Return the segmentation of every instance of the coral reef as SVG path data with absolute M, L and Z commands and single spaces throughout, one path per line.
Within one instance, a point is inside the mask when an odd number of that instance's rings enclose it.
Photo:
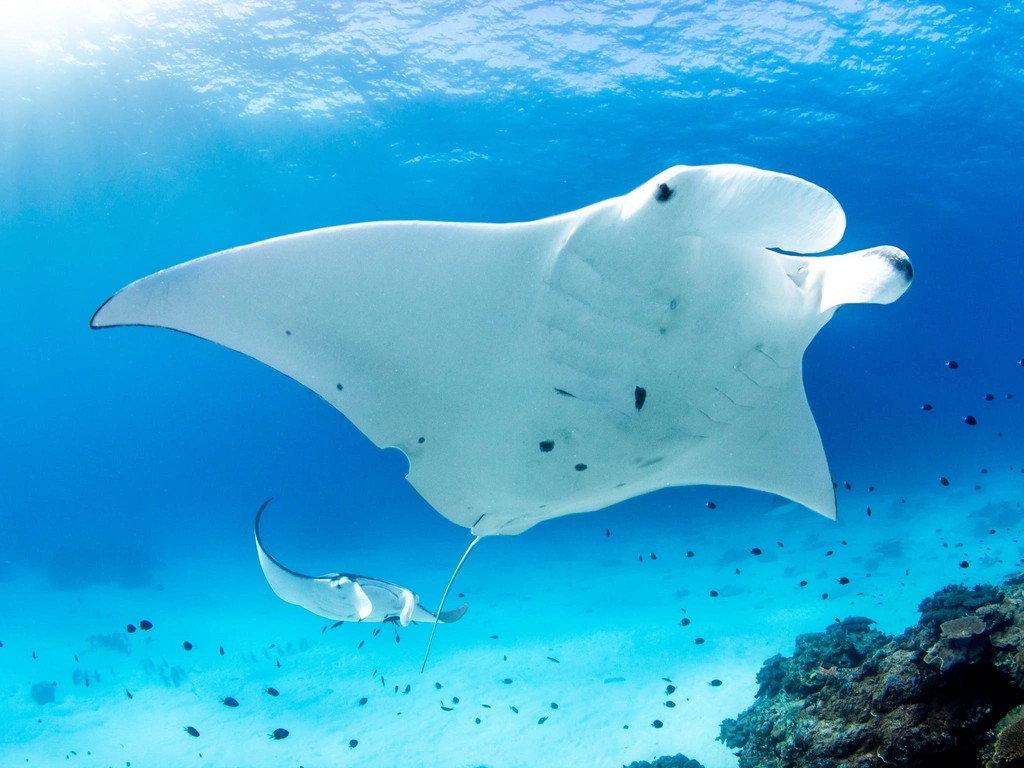
M 768 658 L 757 677 L 759 688 L 754 704 L 736 718 L 723 721 L 719 738 L 738 753 L 740 768 L 880 768 L 884 766 L 982 768 L 1024 768 L 1024 573 L 1008 577 L 1002 588 L 949 586 L 921 602 L 919 623 L 895 637 L 874 630 L 870 619 L 855 617 L 832 625 L 824 632 L 798 636 L 794 656 Z
M 664 756 L 650 762 L 646 761 L 637 761 L 624 768 L 703 768 L 702 764 L 681 754 L 677 754 L 673 756 Z

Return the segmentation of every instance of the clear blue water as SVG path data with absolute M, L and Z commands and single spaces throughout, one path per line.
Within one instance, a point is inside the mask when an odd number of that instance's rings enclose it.
M 404 462 L 378 450 L 338 413 L 296 383 L 249 359 L 192 338 L 151 330 L 89 331 L 88 317 L 107 296 L 134 279 L 194 257 L 260 239 L 329 225 L 388 219 L 519 222 L 567 211 L 628 191 L 672 164 L 742 163 L 801 176 L 831 191 L 850 222 L 839 252 L 892 242 L 910 254 L 918 274 L 911 290 L 894 305 L 844 308 L 818 335 L 805 356 L 805 384 L 835 479 L 909 501 L 926 495 L 933 508 L 921 518 L 956 521 L 981 505 L 968 494 L 984 466 L 999 493 L 984 502 L 1016 504 L 1024 484 L 1024 321 L 1021 247 L 1024 91 L 1024 3 L 1001 3 L 997 9 L 891 3 L 543 3 L 339 4 L 152 2 L 117 11 L 118 4 L 0 4 L 0 537 L 0 575 L 10 596 L 30 582 L 40 590 L 32 606 L 0 607 L 0 654 L 18 648 L 17 631 L 60 637 L 65 624 L 45 606 L 50 593 L 124 587 L 126 603 L 183 573 L 226 562 L 218 577 L 260 589 L 251 540 L 252 513 L 265 497 L 276 496 L 291 510 L 272 524 L 276 550 L 314 570 L 392 568 L 391 577 L 435 568 L 440 584 L 419 586 L 433 604 L 468 535 L 433 512 L 403 480 Z M 689 508 L 688 531 L 726 538 L 768 502 L 762 495 L 740 490 L 672 489 L 601 512 L 543 525 L 489 557 L 513 560 L 547 552 L 589 552 L 583 539 L 616 523 L 645 550 Z M 709 494 L 728 500 L 735 517 L 698 512 Z M 866 497 L 840 493 L 840 515 L 862 516 Z M 3 683 L 23 699 L 37 677 L 30 670 Z M 613 753 L 609 765 L 651 756 Z M 924 587 L 899 608 L 910 617 Z M 404 651 L 418 661 L 423 632 Z M 938 476 L 952 481 L 947 503 Z

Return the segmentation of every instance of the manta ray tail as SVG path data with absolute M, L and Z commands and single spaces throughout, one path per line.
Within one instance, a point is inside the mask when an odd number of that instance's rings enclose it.
M 482 536 L 476 536 L 468 546 L 458 564 L 454 570 L 444 592 L 433 623 L 432 628 L 424 658 L 421 667 L 421 674 L 425 671 L 425 667 L 429 656 L 438 623 L 442 619 L 443 608 L 447 597 L 455 579 L 463 566 L 470 552 L 477 543 L 481 540 Z M 461 611 L 464 612 L 465 605 Z

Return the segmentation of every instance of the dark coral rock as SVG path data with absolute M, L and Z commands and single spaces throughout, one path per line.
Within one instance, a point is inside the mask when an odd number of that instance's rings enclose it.
M 635 761 L 625 768 L 703 768 L 702 764 L 681 754 L 673 756 L 664 756 L 650 762 L 646 761 Z
M 920 622 L 896 638 L 875 631 L 870 620 L 859 616 L 830 626 L 825 632 L 798 636 L 793 657 L 775 656 L 765 662 L 758 676 L 759 690 L 754 704 L 737 718 L 723 721 L 719 739 L 738 752 L 740 768 L 882 768 L 888 764 L 917 768 L 1007 768 L 1024 765 L 1024 584 L 1012 579 L 1000 589 L 987 585 L 971 588 L 948 586 L 922 602 Z

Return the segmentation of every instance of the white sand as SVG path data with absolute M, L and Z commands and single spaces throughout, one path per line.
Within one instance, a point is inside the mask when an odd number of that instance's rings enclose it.
M 0 630 L 0 765 L 293 766 L 612 766 L 680 751 L 712 768 L 736 765 L 730 750 L 716 740 L 720 722 L 750 706 L 756 691 L 755 674 L 769 655 L 791 652 L 797 633 L 822 630 L 837 617 L 867 614 L 892 633 L 915 621 L 918 601 L 947 582 L 1000 581 L 1017 564 L 1022 474 L 1005 472 L 987 475 L 985 491 L 936 488 L 905 502 L 860 488 L 840 492 L 841 521 L 835 525 L 799 508 L 767 512 L 767 498 L 743 494 L 748 510 L 721 503 L 713 514 L 698 505 L 694 491 L 656 498 L 648 506 L 685 500 L 690 512 L 636 512 L 639 506 L 548 523 L 517 539 L 486 541 L 477 548 L 455 587 L 470 599 L 470 611 L 458 625 L 440 628 L 426 675 L 418 674 L 429 627 L 394 629 L 348 625 L 320 634 L 325 621 L 275 599 L 251 562 L 201 561 L 157 576 L 165 589 L 90 588 L 80 592 L 53 592 L 39 573 L 25 572 L 0 586 L 3 621 Z M 431 608 L 446 578 L 439 564 L 409 582 Z M 29 694 L 33 682 L 57 680 L 56 703 L 39 706 Z M 127 635 L 124 625 L 146 617 L 156 623 L 154 630 Z M 130 653 L 89 641 L 110 632 Z M 388 579 L 393 553 L 383 554 L 374 575 Z M 283 742 L 267 738 L 279 726 L 291 731 Z M 74 670 L 89 674 L 90 686 L 73 682 Z M 239 699 L 237 710 L 219 703 L 225 695 Z M 437 560 L 456 562 L 459 553 L 439 553 Z M 281 690 L 277 699 L 264 693 L 267 685 Z M 189 724 L 201 732 L 199 739 L 184 733 Z M 664 678 L 679 690 L 666 696 Z

